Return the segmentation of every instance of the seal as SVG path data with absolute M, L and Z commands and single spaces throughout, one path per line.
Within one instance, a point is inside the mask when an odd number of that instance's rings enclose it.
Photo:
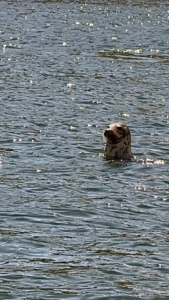
M 108 126 L 108 127 L 104 132 L 104 137 L 107 141 L 105 150 L 104 155 L 107 159 L 117 160 L 120 159 L 125 160 L 130 159 L 133 157 L 131 149 L 131 136 L 129 128 L 127 125 L 120 123 L 116 123 Z

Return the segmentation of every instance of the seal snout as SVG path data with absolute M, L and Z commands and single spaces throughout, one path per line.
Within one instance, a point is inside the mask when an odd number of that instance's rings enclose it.
M 103 133 L 105 138 L 110 142 L 108 143 L 116 143 L 117 139 L 115 134 L 114 131 L 109 128 L 107 129 L 105 129 L 104 133 Z
M 111 124 L 111 126 L 110 124 L 106 130 L 105 128 L 104 135 L 105 137 L 109 143 L 111 143 L 115 144 L 119 142 L 120 141 L 123 134 L 123 129 L 121 128 L 121 124 Z
M 108 137 L 109 136 L 110 130 L 109 129 L 105 129 L 104 133 L 103 133 L 105 137 Z

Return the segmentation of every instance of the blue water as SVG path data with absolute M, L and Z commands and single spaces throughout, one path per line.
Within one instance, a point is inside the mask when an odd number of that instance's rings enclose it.
M 1 127 L 0 148 L 1 159 L 0 180 L 1 203 L 0 218 L 0 299 L 32 300 L 37 299 L 93 299 L 169 299 L 169 222 L 168 218 L 169 202 L 169 154 L 168 150 L 169 98 L 169 12 L 167 2 L 159 1 L 119 3 L 104 2 L 96 4 L 19 1 L 0 1 L 0 123 Z M 134 162 L 106 161 L 103 156 L 105 145 L 102 134 L 108 124 L 121 121 L 130 127 L 132 138 L 132 150 L 135 158 Z

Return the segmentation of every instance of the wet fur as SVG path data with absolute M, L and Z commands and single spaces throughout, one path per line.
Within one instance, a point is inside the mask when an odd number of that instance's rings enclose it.
M 108 159 L 129 159 L 133 157 L 131 150 L 131 136 L 129 128 L 125 124 L 119 123 L 115 124 L 111 124 L 104 132 L 104 138 L 105 138 L 107 142 L 104 155 Z

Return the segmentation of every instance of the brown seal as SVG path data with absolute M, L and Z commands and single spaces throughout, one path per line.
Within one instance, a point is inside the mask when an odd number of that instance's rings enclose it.
M 107 142 L 106 147 L 104 154 L 107 159 L 129 159 L 133 157 L 131 150 L 131 136 L 130 131 L 127 125 L 121 123 L 117 123 L 115 124 L 111 124 L 104 132 L 104 136 Z

